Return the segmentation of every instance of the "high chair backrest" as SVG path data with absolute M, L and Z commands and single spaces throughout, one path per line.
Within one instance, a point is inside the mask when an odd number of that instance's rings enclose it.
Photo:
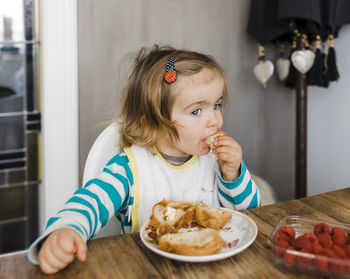
M 116 123 L 112 123 L 104 129 L 94 142 L 90 150 L 85 164 L 83 176 L 83 185 L 85 185 L 90 179 L 97 178 L 101 173 L 104 167 L 111 158 L 119 152 L 118 146 L 119 134 L 119 125 Z M 100 230 L 93 238 L 98 238 L 105 237 L 121 233 L 121 228 L 120 223 L 115 219 L 117 218 L 113 218 L 108 221 L 107 225 Z
M 119 152 L 118 146 L 119 134 L 119 125 L 116 123 L 112 123 L 104 129 L 94 142 L 90 150 L 85 164 L 83 176 L 83 186 L 91 179 L 98 177 L 101 172 L 108 161 L 115 155 Z

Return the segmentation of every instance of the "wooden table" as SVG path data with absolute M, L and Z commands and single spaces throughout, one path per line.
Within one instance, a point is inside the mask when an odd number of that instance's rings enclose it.
M 288 201 L 249 210 L 242 211 L 252 218 L 257 224 L 259 231 L 258 235 L 254 243 L 244 251 L 230 258 L 215 262 L 205 263 L 186 263 L 169 260 L 158 255 L 147 249 L 142 243 L 138 234 L 119 235 L 88 241 L 88 248 L 87 261 L 83 263 L 75 261 L 63 270 L 54 275 L 44 275 L 39 268 L 30 264 L 27 260 L 25 251 L 18 253 L 0 256 L 0 278 L 18 278 L 22 279 L 29 278 L 140 278 L 216 278 L 220 279 L 233 278 L 318 278 L 314 276 L 304 274 L 287 272 L 281 268 L 274 265 L 270 257 L 270 250 L 267 243 L 268 237 L 272 231 L 273 227 L 281 217 L 288 215 L 298 215 L 316 218 L 326 221 L 335 221 L 350 224 L 350 188 L 343 189 L 295 200 Z

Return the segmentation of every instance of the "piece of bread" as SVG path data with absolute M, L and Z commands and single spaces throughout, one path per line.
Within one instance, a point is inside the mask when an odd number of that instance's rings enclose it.
M 163 204 L 168 207 L 173 207 L 173 208 L 186 210 L 191 207 L 196 205 L 195 204 L 194 202 L 180 201 L 164 200 L 159 203 Z
M 183 225 L 193 221 L 194 217 L 194 203 L 190 202 L 179 202 L 166 200 L 162 200 L 162 201 L 154 205 L 152 209 L 152 214 L 150 218 L 149 224 L 156 228 L 157 238 L 164 234 L 174 232 L 178 230 Z
M 215 149 L 214 140 L 216 137 L 220 136 L 224 136 L 227 134 L 223 131 L 220 130 L 218 131 L 212 135 L 206 138 L 205 140 L 208 145 L 211 149 Z
M 158 241 L 158 248 L 165 251 L 172 253 L 183 255 L 197 256 L 204 255 L 208 255 L 218 253 L 222 248 L 224 241 L 218 231 L 211 229 L 201 229 L 203 230 L 191 231 L 187 232 L 169 233 L 161 236 Z
M 225 210 L 215 207 L 203 205 L 197 203 L 195 209 L 195 218 L 197 223 L 202 226 L 208 228 L 216 229 L 220 229 L 222 227 L 232 218 L 232 214 L 229 212 Z
M 193 222 L 195 222 L 195 204 L 191 205 L 193 206 L 188 207 L 185 211 L 185 213 L 178 224 L 177 228 L 175 229 L 177 230 L 183 227 L 185 227 L 189 225 Z

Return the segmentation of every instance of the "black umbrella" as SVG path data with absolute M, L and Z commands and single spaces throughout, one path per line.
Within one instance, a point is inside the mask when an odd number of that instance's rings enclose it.
M 306 75 L 295 71 L 292 64 L 289 73 L 290 76 L 285 80 L 285 84 L 296 89 L 296 198 L 306 196 L 306 135 L 307 81 L 312 85 L 327 87 L 330 81 L 334 81 L 338 79 L 339 75 L 336 63 L 336 58 L 334 46 L 334 39 L 339 35 L 339 31 L 343 25 L 350 23 L 350 0 L 251 0 L 247 31 L 261 45 L 265 45 L 271 42 L 286 43 L 293 45 L 292 49 L 293 53 L 300 50 L 307 51 L 308 45 L 313 42 L 315 46 L 315 61 L 312 67 Z M 328 41 L 328 52 L 326 56 L 326 44 Z
M 291 31 L 290 30 L 289 23 L 285 21 L 281 21 L 278 17 L 278 6 L 279 0 L 252 0 L 250 10 L 248 24 L 247 28 L 247 32 L 251 35 L 263 46 L 267 43 L 273 41 Z
M 270 42 L 282 41 L 292 43 L 296 29 L 299 34 L 305 34 L 310 42 L 315 41 L 318 36 L 321 38 L 321 46 L 325 46 L 327 40 L 329 43 L 327 57 L 324 51 L 325 47 L 320 47 L 316 53 L 316 60 L 315 67 L 310 69 L 309 85 L 315 85 L 325 87 L 330 81 L 334 81 L 338 79 L 339 75 L 336 64 L 336 56 L 334 46 L 334 39 L 338 36 L 340 28 L 344 25 L 350 23 L 350 0 L 255 0 L 251 0 L 251 3 L 247 28 L 247 32 L 256 39 L 259 44 L 263 46 Z M 289 87 L 294 85 L 288 82 Z M 322 66 L 322 69 L 316 68 Z M 317 77 L 314 75 L 322 75 Z M 290 25 L 293 21 L 293 26 Z

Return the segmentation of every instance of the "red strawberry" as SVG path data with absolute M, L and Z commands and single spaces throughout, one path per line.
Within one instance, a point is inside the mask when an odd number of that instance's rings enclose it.
M 294 248 L 290 246 L 285 252 L 285 254 L 283 256 L 284 261 L 286 262 L 288 266 L 292 266 L 295 261 L 296 255 L 289 252 L 294 250 Z
M 347 256 L 347 255 L 344 249 L 337 245 L 333 245 L 332 249 L 336 255 L 337 256 L 340 258 L 346 258 Z
M 278 240 L 275 242 L 275 246 L 276 245 L 283 248 L 287 249 L 289 246 L 288 242 L 284 240 Z
M 327 258 L 328 256 L 328 267 L 334 271 L 337 269 L 337 264 L 336 266 L 335 261 L 337 261 L 336 255 L 333 250 L 332 250 L 328 248 L 324 248 L 323 253 L 322 251 L 322 255 L 326 256 Z
M 342 246 L 346 244 L 346 238 L 345 234 L 340 228 L 336 227 L 332 229 L 331 233 L 333 242 L 337 245 Z
M 314 229 L 314 233 L 317 237 L 320 234 L 328 234 L 330 233 L 330 229 L 328 225 L 324 223 L 320 223 L 316 225 L 315 225 Z
M 323 233 L 324 234 L 320 234 L 317 236 L 320 244 L 321 244 L 322 247 L 327 248 L 332 248 L 333 244 L 333 242 L 329 234 Z
M 322 252 L 322 255 L 324 255 L 330 258 L 335 258 L 336 256 L 333 250 L 332 250 L 328 248 L 324 248 Z
M 329 266 L 331 271 L 336 274 L 345 274 L 347 272 L 347 268 L 345 264 L 342 263 L 344 262 L 339 259 L 334 259 L 330 261 Z
M 349 274 L 350 274 L 350 260 L 346 260 L 344 263 Z
M 324 272 L 328 272 L 328 260 L 326 256 L 318 255 L 317 254 L 314 260 L 314 264 L 319 271 Z
M 347 234 L 347 244 L 350 244 L 350 229 Z
M 318 241 L 317 242 L 313 242 L 312 245 L 312 252 L 315 254 L 321 254 L 323 250 L 322 246 L 320 245 Z
M 347 255 L 350 259 L 350 244 L 348 244 L 344 246 L 344 249 L 347 254 Z
M 290 235 L 288 235 L 284 233 L 279 233 L 277 239 L 279 240 L 283 240 L 288 242 L 289 244 L 291 241 L 291 240 L 289 236 Z
M 279 230 L 279 234 L 284 234 L 288 236 L 290 240 L 290 241 L 294 240 L 295 236 L 295 232 L 293 228 L 289 226 L 281 226 Z
M 311 233 L 305 233 L 304 235 L 312 242 L 310 243 L 315 243 L 313 242 L 319 243 L 319 242 L 315 234 Z
M 275 243 L 274 248 L 273 246 L 273 251 L 276 256 L 282 256 L 285 250 L 286 249 L 290 246 L 289 245 L 288 241 L 282 240 L 277 240 Z
M 293 240 L 292 245 L 296 250 L 301 250 L 303 249 L 309 252 L 313 251 L 312 250 L 312 244 L 310 240 L 304 235 L 302 235 Z
M 298 265 L 301 268 L 305 268 L 311 265 L 313 260 L 312 259 L 310 255 L 298 255 L 296 258 Z M 302 249 L 299 251 L 305 253 L 309 254 L 309 251 L 305 250 L 306 249 Z

